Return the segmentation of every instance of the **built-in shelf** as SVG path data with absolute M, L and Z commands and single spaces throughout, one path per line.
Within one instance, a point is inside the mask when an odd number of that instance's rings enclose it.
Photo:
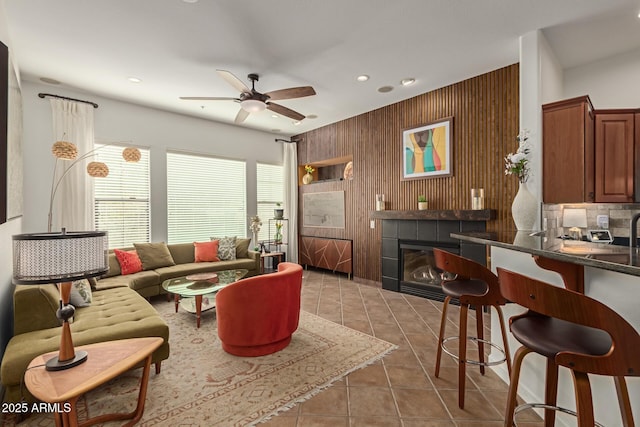
M 488 221 L 496 218 L 496 211 L 492 209 L 474 210 L 392 210 L 370 211 L 370 219 L 381 219 L 386 220 L 390 219 L 403 220 L 440 220 L 463 221 Z
M 343 180 L 344 170 L 347 164 L 352 161 L 352 156 L 349 155 L 320 161 L 307 163 L 308 164 L 298 166 L 299 185 L 303 185 L 303 177 L 306 173 L 305 166 L 308 165 L 314 168 L 314 172 L 312 173 L 313 179 L 312 183 Z

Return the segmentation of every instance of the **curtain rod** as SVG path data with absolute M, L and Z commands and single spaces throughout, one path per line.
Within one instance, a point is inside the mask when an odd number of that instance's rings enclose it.
M 73 101 L 85 103 L 92 105 L 94 108 L 98 108 L 98 104 L 90 101 L 83 100 L 62 96 L 53 94 L 45 93 L 40 93 L 39 92 L 38 97 L 43 98 L 48 97 L 46 96 L 51 97 L 63 99 Z

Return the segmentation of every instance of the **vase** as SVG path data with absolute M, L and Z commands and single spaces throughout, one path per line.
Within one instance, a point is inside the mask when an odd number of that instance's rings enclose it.
M 418 202 L 418 210 L 427 210 L 428 208 L 428 202 Z
M 536 222 L 538 214 L 538 202 L 536 198 L 528 189 L 524 183 L 520 183 L 519 189 L 512 203 L 512 216 L 518 231 L 532 231 Z
M 312 182 L 313 180 L 313 176 L 309 173 L 307 173 L 303 176 L 302 180 L 303 184 L 308 184 Z

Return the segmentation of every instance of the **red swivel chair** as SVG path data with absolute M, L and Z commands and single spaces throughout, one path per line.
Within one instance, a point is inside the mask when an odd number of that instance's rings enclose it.
M 216 296 L 216 308 L 218 335 L 222 343 L 222 348 L 228 353 L 239 356 L 248 357 L 267 355 L 283 349 L 290 343 L 292 335 L 298 327 L 300 308 L 300 300 L 303 269 L 300 265 L 288 262 L 280 262 L 277 272 L 242 279 L 220 290 Z

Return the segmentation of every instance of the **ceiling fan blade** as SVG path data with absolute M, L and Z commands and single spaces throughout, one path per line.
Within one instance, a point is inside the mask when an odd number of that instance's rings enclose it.
M 240 123 L 244 122 L 249 115 L 250 113 L 241 108 L 240 109 L 237 114 L 235 119 L 234 122 L 239 124 Z
M 225 70 L 215 70 L 219 75 L 233 87 L 240 92 L 246 92 L 251 93 L 251 90 L 245 83 L 230 72 Z
M 186 100 L 228 100 L 239 101 L 239 99 L 230 97 L 179 97 L 179 99 Z
M 267 102 L 267 109 L 268 109 L 277 113 L 296 120 L 304 120 L 305 116 L 295 111 L 281 105 L 271 102 Z
M 278 100 L 298 98 L 315 95 L 316 93 L 312 86 L 303 86 L 301 87 L 297 87 L 285 89 L 278 90 L 265 93 L 272 100 Z

